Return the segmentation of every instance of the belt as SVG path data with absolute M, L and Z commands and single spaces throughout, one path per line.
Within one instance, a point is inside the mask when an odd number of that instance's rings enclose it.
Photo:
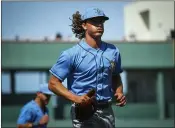
M 96 103 L 96 107 L 100 109 L 110 108 L 109 107 L 111 106 L 112 102 L 106 102 L 102 101 L 104 102 L 100 101 L 97 101 Z

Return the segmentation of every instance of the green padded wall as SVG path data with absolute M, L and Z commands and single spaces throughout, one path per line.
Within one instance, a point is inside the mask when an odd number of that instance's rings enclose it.
M 56 61 L 61 52 L 66 49 L 71 47 L 76 44 L 74 43 L 28 43 L 20 42 L 22 43 L 16 42 L 17 43 L 7 42 L 3 42 L 2 40 L 2 68 L 50 68 Z M 124 68 L 171 68 L 175 66 L 173 57 L 174 59 L 173 43 L 114 43 L 120 50 L 122 58 L 122 64 Z

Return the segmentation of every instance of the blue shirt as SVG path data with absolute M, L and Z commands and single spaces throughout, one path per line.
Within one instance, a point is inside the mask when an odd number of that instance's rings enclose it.
M 42 117 L 46 114 L 48 114 L 48 110 L 47 107 L 45 112 L 44 113 L 38 104 L 33 100 L 29 102 L 21 109 L 21 111 L 17 121 L 17 124 L 25 124 L 30 122 L 31 123 L 39 122 Z M 45 125 L 43 126 L 42 127 L 42 128 L 46 128 L 47 126 Z
M 50 70 L 51 73 L 56 77 L 62 81 L 66 78 L 67 78 L 67 86 L 69 90 L 73 93 L 78 95 L 82 95 L 88 92 L 88 90 L 92 89 L 93 87 L 96 91 L 96 96 L 97 100 L 99 100 L 108 101 L 112 99 L 112 75 L 116 75 L 122 72 L 121 63 L 121 59 L 119 51 L 117 47 L 116 47 L 112 44 L 107 44 L 109 43 L 102 42 L 100 48 L 97 49 L 93 48 L 86 43 L 84 39 L 81 42 L 76 45 L 62 52 L 60 56 L 57 61 Z

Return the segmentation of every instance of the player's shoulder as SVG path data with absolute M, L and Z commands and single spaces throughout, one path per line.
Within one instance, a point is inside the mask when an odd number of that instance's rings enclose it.
M 76 44 L 69 48 L 63 51 L 63 53 L 69 55 L 69 56 L 73 56 L 77 54 L 77 52 L 78 54 L 81 48 L 78 44 L 79 43 Z
M 35 105 L 33 100 L 28 102 L 20 109 L 23 111 L 30 110 L 31 111 L 35 109 L 32 109 L 36 107 L 34 107 Z
M 104 41 L 102 42 L 106 45 L 106 49 L 109 50 L 113 50 L 117 52 L 119 52 L 119 48 L 115 45 L 111 43 L 105 42 Z
M 66 51 L 71 53 L 72 51 L 73 53 L 76 52 L 77 49 L 78 51 L 79 47 L 78 44 L 76 44 L 74 45 L 66 50 Z
M 37 106 L 36 102 L 33 100 L 29 101 L 26 105 L 26 107 L 30 107 L 28 108 L 33 107 Z

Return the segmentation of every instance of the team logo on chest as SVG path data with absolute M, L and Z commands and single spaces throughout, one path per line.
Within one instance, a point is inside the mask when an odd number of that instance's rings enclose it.
M 115 65 L 116 67 L 115 61 L 111 60 L 106 57 L 105 57 L 109 62 L 110 63 L 111 71 L 113 72 L 115 69 Z
M 114 61 L 110 61 L 110 63 L 112 71 L 114 71 L 115 67 L 115 62 Z

